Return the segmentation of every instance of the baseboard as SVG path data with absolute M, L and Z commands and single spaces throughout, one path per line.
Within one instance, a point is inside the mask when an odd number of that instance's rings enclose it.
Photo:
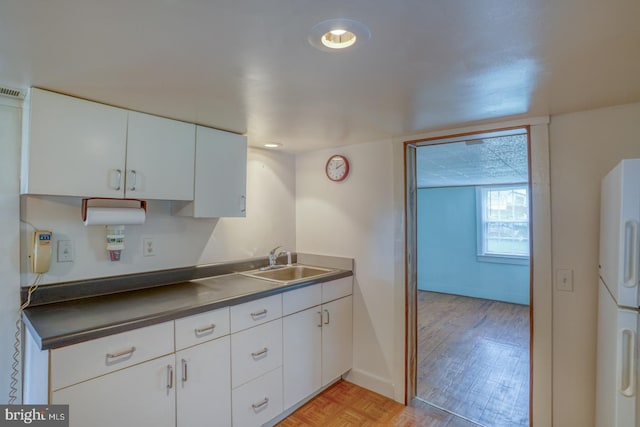
M 389 398 L 395 400 L 395 388 L 392 382 L 388 379 L 383 378 L 365 371 L 353 368 L 345 377 L 346 380 L 359 386 L 370 390 L 380 394 Z

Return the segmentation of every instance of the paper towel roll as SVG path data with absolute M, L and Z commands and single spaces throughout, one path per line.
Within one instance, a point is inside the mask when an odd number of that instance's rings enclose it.
M 88 207 L 86 210 L 86 218 L 83 225 L 117 225 L 144 224 L 146 217 L 146 213 L 144 209 L 140 208 L 92 207 Z

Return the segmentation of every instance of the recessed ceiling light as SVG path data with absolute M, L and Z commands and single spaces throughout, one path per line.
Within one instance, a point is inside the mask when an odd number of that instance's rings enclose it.
M 278 148 L 282 146 L 282 144 L 278 143 L 266 143 L 262 145 L 267 148 Z
M 357 36 L 353 33 L 349 31 L 342 29 L 336 29 L 330 31 L 326 33 L 321 37 L 321 41 L 323 45 L 329 48 L 334 49 L 343 49 L 352 46 L 357 41 Z
M 368 28 L 360 22 L 351 19 L 342 18 L 338 19 L 333 19 L 322 21 L 313 27 L 308 38 L 308 42 L 313 46 L 321 50 L 331 52 L 339 51 L 360 46 L 370 38 L 371 34 Z

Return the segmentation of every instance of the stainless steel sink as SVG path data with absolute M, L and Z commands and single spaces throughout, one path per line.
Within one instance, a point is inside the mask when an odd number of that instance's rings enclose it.
M 332 273 L 335 270 L 301 265 L 294 265 L 281 268 L 262 270 L 254 270 L 246 272 L 242 272 L 241 274 L 252 277 L 278 282 L 285 283 L 303 280 Z

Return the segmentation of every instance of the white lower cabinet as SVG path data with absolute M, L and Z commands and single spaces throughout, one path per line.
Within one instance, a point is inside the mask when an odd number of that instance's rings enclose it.
M 283 318 L 283 358 L 284 370 L 283 374 L 284 388 L 284 407 L 289 408 L 322 387 L 321 369 L 322 355 L 322 332 L 320 314 L 320 305 Z
M 230 342 L 229 336 L 226 336 L 176 352 L 176 377 L 177 427 L 222 426 L 231 426 L 231 407 Z
M 352 343 L 353 334 L 352 311 L 352 296 L 348 296 L 322 305 L 323 318 L 322 337 L 322 384 L 323 386 L 328 384 L 342 375 L 352 367 L 353 350 Z
M 296 310 L 304 307 L 301 301 L 306 301 L 307 306 L 317 304 L 312 307 L 283 317 L 283 368 L 284 408 L 288 409 L 340 377 L 352 368 L 352 341 L 353 333 L 351 283 L 352 277 L 311 286 L 321 288 L 321 293 L 311 289 L 304 288 L 292 291 L 289 298 L 285 297 L 284 312 L 289 314 L 294 306 Z M 328 302 L 328 298 L 338 298 Z M 321 305 L 319 301 L 327 301 Z
M 263 375 L 237 388 L 232 391 L 233 413 L 233 427 L 258 427 L 280 414 L 283 410 L 283 406 L 282 393 L 283 389 L 282 380 L 282 367 L 278 368 Z
M 278 319 L 262 325 L 254 327 L 232 335 L 231 338 L 231 352 L 233 356 L 232 365 L 232 387 L 235 388 L 257 377 L 282 365 L 282 320 Z
M 69 404 L 69 426 L 74 427 L 111 427 L 115 426 L 128 427 L 150 426 L 159 427 L 171 427 L 175 425 L 175 408 L 174 355 L 172 354 L 99 377 L 62 389 L 52 392 L 51 397 L 51 404 Z
M 37 349 L 28 330 L 28 344 L 25 348 L 25 404 L 70 404 L 70 427 L 140 427 L 259 426 L 270 421 L 347 372 L 352 367 L 352 278 L 348 277 L 298 289 L 241 304 L 47 351 Z
M 280 316 L 277 319 L 231 334 L 232 374 L 232 403 L 233 423 L 234 427 L 246 427 L 259 426 L 272 419 L 283 411 L 282 380 L 282 347 L 283 337 L 282 320 Z M 263 300 L 273 300 L 273 296 Z M 233 309 L 232 311 L 232 329 L 233 327 Z M 277 295 L 279 302 L 282 295 Z M 260 300 L 255 301 L 260 305 Z

